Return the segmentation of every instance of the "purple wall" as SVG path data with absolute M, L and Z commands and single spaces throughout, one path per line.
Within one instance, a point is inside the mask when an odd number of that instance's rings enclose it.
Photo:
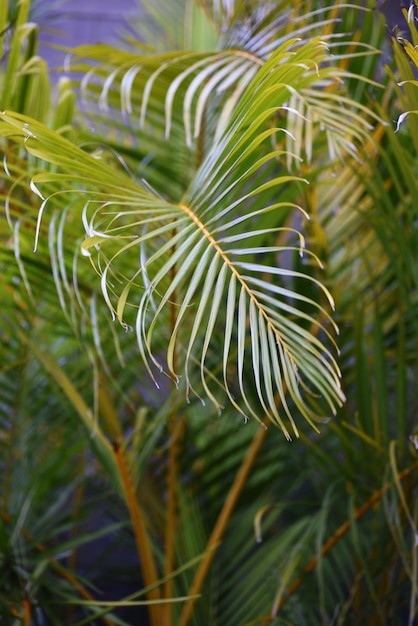
M 47 59 L 51 67 L 62 65 L 66 54 L 47 47 L 47 43 L 55 43 L 69 47 L 73 47 L 81 44 L 102 42 L 111 43 L 117 38 L 118 33 L 125 32 L 129 24 L 129 16 L 140 14 L 139 0 L 62 0 L 57 4 L 52 4 L 51 10 L 44 12 L 36 19 L 40 27 L 40 54 Z

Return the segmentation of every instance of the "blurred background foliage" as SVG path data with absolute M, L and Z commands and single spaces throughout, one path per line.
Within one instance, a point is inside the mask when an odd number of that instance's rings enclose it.
M 417 612 L 417 532 L 418 162 L 417 6 L 398 3 L 297 1 L 207 0 L 141 3 L 148 18 L 131 21 L 129 39 L 119 46 L 85 45 L 71 52 L 71 80 L 64 72 L 52 90 L 47 63 L 38 53 L 37 3 L 24 1 L 0 4 L 0 144 L 4 162 L 0 175 L 0 336 L 0 622 L 14 626 L 84 624 L 175 626 L 198 625 L 414 625 Z M 264 293 L 265 315 L 275 309 L 279 337 L 283 331 L 302 375 L 292 377 L 292 359 L 275 356 L 261 317 L 233 297 L 233 283 L 221 282 L 231 268 L 252 294 Z M 204 265 L 203 248 L 191 248 L 184 234 L 204 218 L 214 231 L 209 249 L 222 257 Z M 245 277 L 223 249 L 226 225 L 232 224 L 228 237 L 241 252 L 248 245 Z M 195 301 L 204 303 L 196 323 Z M 332 312 L 327 293 L 336 301 Z

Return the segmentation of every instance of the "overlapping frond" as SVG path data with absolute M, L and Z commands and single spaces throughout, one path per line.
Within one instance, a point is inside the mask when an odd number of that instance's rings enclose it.
M 83 46 L 74 51 L 73 69 L 83 73 L 81 91 L 94 120 L 101 120 L 94 105 L 96 101 L 107 116 L 111 111 L 117 128 L 120 112 L 124 123 L 129 122 L 132 135 L 141 138 L 140 129 L 147 129 L 167 140 L 174 129 L 184 132 L 185 144 L 192 149 L 197 143 L 200 152 L 205 152 L 213 136 L 222 133 L 240 99 L 258 71 L 273 53 L 294 54 L 289 47 L 290 40 L 298 44 L 321 32 L 321 41 L 330 46 L 342 45 L 342 38 L 325 31 L 337 20 L 336 12 L 328 9 L 293 13 L 284 2 L 260 4 L 250 15 L 246 6 L 233 3 L 228 7 L 223 3 L 211 6 L 217 17 L 212 16 L 222 34 L 219 49 L 206 51 L 189 50 L 149 54 L 145 52 L 116 50 L 108 46 Z M 331 159 L 353 149 L 353 136 L 361 132 L 362 124 L 358 122 L 365 109 L 360 105 L 356 112 L 352 102 L 347 106 L 345 124 L 340 124 L 337 107 L 343 104 L 337 88 L 338 82 L 344 79 L 345 73 L 335 65 L 305 94 L 303 87 L 298 93 L 288 92 L 288 104 L 290 113 L 287 117 L 288 130 L 299 132 L 305 127 L 306 155 L 312 153 L 312 117 L 321 121 L 322 130 L 327 136 Z M 378 53 L 372 46 L 347 40 L 344 45 L 351 46 L 349 56 Z M 228 19 L 228 28 L 219 24 Z M 289 35 L 289 20 L 292 20 L 292 31 Z
M 274 119 L 286 105 L 288 95 L 318 81 L 319 66 L 326 53 L 321 41 L 299 46 L 293 41 L 274 53 L 246 90 L 225 132 L 213 144 L 180 204 L 170 204 L 122 171 L 113 169 L 96 154 L 88 154 L 50 131 L 19 115 L 2 114 L 3 133 L 13 135 L 18 129 L 30 154 L 58 166 L 61 173 L 40 173 L 32 178 L 32 187 L 44 196 L 37 231 L 41 229 L 42 215 L 57 199 L 74 198 L 87 235 L 82 245 L 83 254 L 96 256 L 105 300 L 121 323 L 135 326 L 140 351 L 145 362 L 168 372 L 174 380 L 184 379 L 187 394 L 192 389 L 198 393 L 195 370 L 201 370 L 199 387 L 221 410 L 224 393 L 240 412 L 261 419 L 265 413 L 280 425 L 287 436 L 298 431 L 292 415 L 295 410 L 311 422 L 318 417 L 315 397 L 322 397 L 331 414 L 342 401 L 338 369 L 329 349 L 325 347 L 327 315 L 321 301 L 333 303 L 329 292 L 308 272 L 304 274 L 282 264 L 286 252 L 304 254 L 304 237 L 285 224 L 287 214 L 299 208 L 287 199 L 287 188 L 307 183 L 283 169 L 283 151 L 265 148 L 273 137 L 287 129 L 275 127 Z M 294 278 L 314 285 L 315 299 L 296 292 L 289 285 Z M 268 167 L 272 173 L 267 182 L 260 182 L 256 174 Z M 272 216 L 268 228 L 258 229 L 257 224 L 268 214 Z M 220 345 L 215 340 L 221 327 L 224 335 Z M 66 192 L 58 190 L 64 181 L 71 184 Z M 161 338 L 166 337 L 166 346 L 161 357 Z M 267 235 L 274 239 L 265 244 Z

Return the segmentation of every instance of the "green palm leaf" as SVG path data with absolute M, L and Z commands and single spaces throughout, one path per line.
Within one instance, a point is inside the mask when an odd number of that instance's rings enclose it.
M 319 417 L 315 397 L 322 396 L 329 412 L 334 413 L 343 398 L 339 382 L 339 371 L 330 351 L 316 334 L 320 332 L 326 339 L 328 332 L 318 318 L 329 318 L 321 304 L 322 296 L 332 304 L 332 299 L 326 288 L 313 276 L 280 265 L 281 254 L 295 250 L 304 255 L 304 238 L 284 223 L 285 216 L 299 208 L 286 199 L 287 189 L 305 182 L 281 169 L 282 150 L 266 150 L 267 142 L 283 129 L 266 126 L 285 105 L 289 94 L 322 80 L 317 70 L 326 53 L 321 41 L 298 46 L 293 40 L 275 52 L 263 66 L 247 89 L 225 131 L 213 145 L 180 204 L 169 204 L 120 170 L 115 170 L 96 154 L 88 154 L 59 136 L 20 115 L 2 114 L 3 133 L 13 135 L 18 128 L 30 153 L 57 166 L 62 173 L 40 173 L 32 178 L 32 187 L 44 195 L 37 231 L 39 236 L 43 211 L 66 196 L 78 197 L 76 205 L 88 236 L 81 245 L 85 254 L 96 258 L 104 296 L 109 307 L 122 324 L 135 326 L 140 352 L 153 379 L 152 363 L 178 382 L 183 376 L 187 394 L 196 390 L 195 373 L 197 362 L 203 391 L 220 411 L 225 395 L 242 414 L 260 419 L 266 414 L 281 427 L 287 437 L 298 431 L 292 415 L 296 409 L 311 423 Z M 319 301 L 298 294 L 285 285 L 288 278 L 306 281 L 314 286 Z M 273 218 L 266 233 L 277 236 L 278 244 L 266 246 L 256 223 L 269 213 Z M 207 374 L 214 366 L 214 353 L 222 353 L 220 382 L 213 387 L 213 378 Z M 257 172 L 268 166 L 276 173 L 266 182 L 258 183 Z M 223 342 L 218 347 L 213 334 L 224 328 Z M 165 336 L 165 356 L 161 356 L 161 340 Z M 63 182 L 72 183 L 68 191 L 62 191 Z M 175 317 L 171 328 L 167 321 L 169 313 Z M 294 235 L 295 242 L 288 244 L 285 238 Z M 219 384 L 225 388 L 219 398 Z M 255 381 L 248 386 L 247 377 Z M 136 310 L 134 321 L 131 311 Z
M 239 3 L 213 5 L 211 9 L 203 3 L 204 10 L 211 18 L 222 35 L 219 50 L 211 51 L 189 50 L 154 53 L 113 49 L 109 46 L 81 46 L 75 50 L 72 69 L 84 73 L 81 89 L 93 119 L 100 120 L 96 103 L 107 116 L 110 110 L 117 121 L 121 117 L 124 123 L 129 119 L 133 133 L 137 133 L 136 126 L 168 138 L 174 129 L 184 128 L 184 139 L 189 148 L 210 141 L 224 130 L 242 96 L 259 70 L 272 56 L 297 54 L 288 42 L 303 42 L 335 23 L 335 16 L 326 8 L 295 15 L 290 38 L 288 22 L 292 17 L 285 2 L 255 7 L 250 19 L 247 6 Z M 289 90 L 287 106 L 295 114 L 287 117 L 289 131 L 298 138 L 305 124 L 306 155 L 312 152 L 312 120 L 318 120 L 326 130 L 331 159 L 353 149 L 353 138 L 359 134 L 364 136 L 364 125 L 359 125 L 353 102 L 347 102 L 346 117 L 342 125 L 338 112 L 342 103 L 341 94 L 333 93 L 337 81 L 349 75 L 334 65 L 328 72 L 322 71 L 323 81 L 317 81 L 314 91 L 305 92 L 303 87 L 296 93 Z M 378 51 L 369 45 L 347 41 L 345 45 L 351 45 L 352 51 L 343 55 L 334 54 L 333 61 L 342 57 L 369 55 Z M 323 33 L 320 41 L 331 50 L 342 45 L 342 37 Z M 304 59 L 311 67 L 315 67 L 315 59 Z M 360 110 L 367 111 L 363 105 L 357 105 Z

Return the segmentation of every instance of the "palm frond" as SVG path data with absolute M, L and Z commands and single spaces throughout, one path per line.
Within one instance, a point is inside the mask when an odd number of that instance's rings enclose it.
M 185 142 L 189 148 L 202 143 L 202 137 L 216 135 L 222 132 L 239 100 L 259 69 L 272 55 L 282 49 L 292 55 L 288 40 L 303 41 L 336 22 L 336 13 L 325 9 L 294 15 L 291 37 L 288 31 L 288 21 L 292 17 L 284 2 L 273 4 L 267 3 L 250 14 L 247 7 L 240 3 L 227 9 L 222 2 L 218 10 L 225 11 L 232 23 L 221 40 L 219 50 L 206 52 L 193 50 L 138 55 L 137 51 L 131 52 L 102 47 L 85 46 L 76 49 L 73 69 L 84 74 L 81 89 L 94 119 L 98 119 L 93 102 L 98 101 L 106 116 L 111 111 L 118 118 L 120 110 L 125 122 L 128 118 L 134 135 L 137 127 L 158 130 L 168 138 L 174 127 L 184 126 Z M 352 122 L 353 102 L 346 108 L 351 123 L 344 129 L 336 124 L 338 114 L 333 101 L 339 97 L 332 93 L 337 81 L 344 78 L 344 72 L 334 66 L 330 71 L 330 83 L 323 72 L 324 82 L 315 84 L 315 94 L 304 94 L 303 88 L 295 95 L 313 115 L 321 119 L 322 126 L 328 133 L 332 157 L 353 147 L 351 138 L 363 125 L 358 126 L 358 116 L 353 115 Z M 346 50 L 339 55 L 334 53 L 333 57 L 337 62 L 340 57 L 347 60 L 350 56 L 375 55 L 379 51 L 370 45 L 345 41 L 339 36 L 335 42 L 332 35 L 323 33 L 320 40 L 332 50 L 336 44 L 341 49 L 344 42 Z M 296 125 L 288 115 L 289 131 Z M 305 116 L 302 110 L 298 118 L 299 126 Z M 307 115 L 307 125 L 311 131 L 311 117 Z M 85 57 L 88 63 L 79 62 Z M 327 19 L 321 19 L 323 12 Z M 310 136 L 307 129 L 306 138 Z
M 224 134 L 215 142 L 179 206 L 169 204 L 133 180 L 37 124 L 17 115 L 3 114 L 4 132 L 11 135 L 18 129 L 32 155 L 58 165 L 63 173 L 40 173 L 31 180 L 34 189 L 46 184 L 37 231 L 39 235 L 42 214 L 57 194 L 60 199 L 66 193 L 83 197 L 83 220 L 88 236 L 81 246 L 87 256 L 99 248 L 97 267 L 102 276 L 102 287 L 105 299 L 115 316 L 125 325 L 129 307 L 137 307 L 135 324 L 140 353 L 146 363 L 152 362 L 176 380 L 183 374 L 176 370 L 174 353 L 182 346 L 186 392 L 196 389 L 191 372 L 194 357 L 200 365 L 201 382 L 205 393 L 220 410 L 221 405 L 204 370 L 213 345 L 213 331 L 221 324 L 225 330 L 222 352 L 222 381 L 229 399 L 240 412 L 260 419 L 264 412 L 280 424 L 288 438 L 291 434 L 277 408 L 278 399 L 293 431 L 298 433 L 286 395 L 309 422 L 318 418 L 317 411 L 302 397 L 300 386 L 312 385 L 313 394 L 321 395 L 333 414 L 342 400 L 338 369 L 330 352 L 305 325 L 327 332 L 313 314 L 327 315 L 321 305 L 288 289 L 276 281 L 295 276 L 310 282 L 332 303 L 331 295 L 315 278 L 275 265 L 289 245 L 260 246 L 252 243 L 261 233 L 251 225 L 267 213 L 277 212 L 279 226 L 269 232 L 289 233 L 289 229 L 279 224 L 293 205 L 280 197 L 282 187 L 304 183 L 301 179 L 280 171 L 267 182 L 251 188 L 251 177 L 263 167 L 274 165 L 282 154 L 276 150 L 256 156 L 264 141 L 284 129 L 266 128 L 266 122 L 282 109 L 290 92 L 316 82 L 318 68 L 326 53 L 320 40 L 293 49 L 295 41 L 275 52 L 247 89 Z M 167 332 L 164 314 L 175 303 L 175 323 L 167 339 L 166 363 L 156 356 L 155 341 Z M 244 380 L 249 370 L 253 372 L 259 407 L 253 405 Z M 138 269 L 128 278 L 124 259 L 131 258 L 136 248 L 139 261 Z M 67 192 L 50 191 L 70 178 L 75 187 Z M 303 236 L 297 235 L 296 248 L 303 255 Z M 188 340 L 184 335 L 186 326 L 191 330 Z M 93 203 L 90 198 L 93 188 L 96 195 Z M 81 183 L 86 191 L 76 191 Z M 175 278 L 169 278 L 175 267 Z

